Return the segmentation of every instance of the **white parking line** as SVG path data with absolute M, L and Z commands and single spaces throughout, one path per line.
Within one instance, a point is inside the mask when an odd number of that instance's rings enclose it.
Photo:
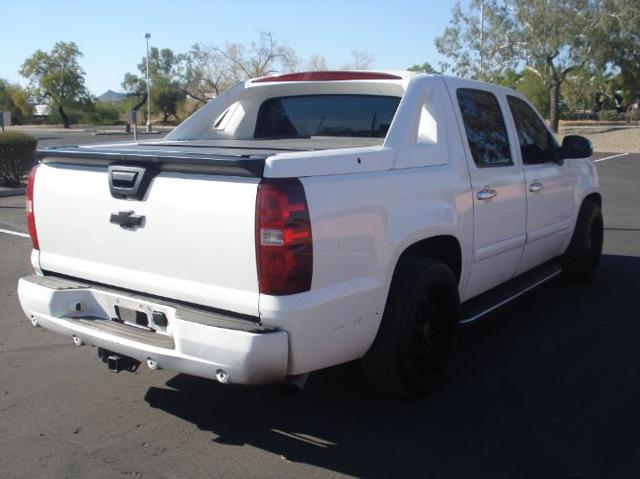
M 607 160 L 619 157 L 628 155 L 629 153 L 627 152 L 625 153 L 623 153 L 610 156 L 598 159 L 593 161 L 595 163 L 601 162 Z
M 29 235 L 25 233 L 8 230 L 2 229 L 0 229 L 0 233 L 4 233 L 6 234 L 18 236 L 20 237 L 29 238 Z
M 18 236 L 20 237 L 29 238 L 29 235 L 24 233 L 13 231 L 2 229 L 0 229 L 0 233 L 3 233 Z M 595 160 L 592 161 L 596 163 L 611 159 L 628 155 L 629 154 L 627 151 L 626 153 L 622 153 L 602 158 Z

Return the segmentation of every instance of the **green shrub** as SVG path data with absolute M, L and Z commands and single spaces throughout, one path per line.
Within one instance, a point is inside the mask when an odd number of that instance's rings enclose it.
M 23 175 L 29 171 L 35 160 L 35 154 L 37 142 L 36 138 L 27 134 L 15 131 L 8 131 L 0 134 L 0 184 L 7 186 L 18 186 L 21 184 Z
M 106 103 L 96 102 L 82 114 L 80 121 L 85 124 L 102 125 L 113 125 L 118 123 L 120 119 L 120 112 L 118 108 L 112 104 Z
M 46 123 L 52 125 L 63 125 L 63 119 L 59 112 L 58 108 L 54 107 L 50 107 L 46 119 Z M 70 124 L 79 124 L 81 117 L 81 113 L 79 110 L 66 108 L 65 111 L 69 120 Z
M 615 121 L 619 119 L 619 114 L 617 110 L 601 110 L 598 114 L 598 119 L 601 121 Z

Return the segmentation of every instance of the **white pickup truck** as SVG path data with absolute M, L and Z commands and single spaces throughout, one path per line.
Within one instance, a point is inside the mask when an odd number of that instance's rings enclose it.
M 485 83 L 441 76 L 389 72 L 331 71 L 267 76 L 236 85 L 196 112 L 162 140 L 89 146 L 58 147 L 42 150 L 28 182 L 27 221 L 33 244 L 31 261 L 36 273 L 19 281 L 18 292 L 23 310 L 32 323 L 73 338 L 76 345 L 97 345 L 100 357 L 114 370 L 132 369 L 144 361 L 151 369 L 164 368 L 229 383 L 252 384 L 290 382 L 301 384 L 311 371 L 361 358 L 366 380 L 379 390 L 408 395 L 425 394 L 442 380 L 459 324 L 472 321 L 563 271 L 567 277 L 587 281 L 599 262 L 603 239 L 602 198 L 589 141 L 579 136 L 567 136 L 560 147 L 530 103 L 519 92 Z

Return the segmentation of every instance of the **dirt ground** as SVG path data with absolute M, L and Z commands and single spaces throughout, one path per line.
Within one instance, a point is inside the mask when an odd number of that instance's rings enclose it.
M 561 127 L 558 135 L 560 140 L 563 136 L 571 134 L 576 134 L 584 136 L 588 138 L 592 141 L 595 152 L 640 152 L 640 126 L 619 127 L 603 126 L 569 126 L 567 127 Z

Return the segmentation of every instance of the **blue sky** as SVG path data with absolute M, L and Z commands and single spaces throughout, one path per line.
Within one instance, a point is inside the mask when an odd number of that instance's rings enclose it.
M 151 45 L 171 48 L 177 52 L 185 52 L 196 42 L 222 44 L 226 41 L 244 43 L 256 38 L 258 30 L 271 30 L 277 39 L 284 40 L 305 60 L 315 53 L 325 56 L 330 66 L 336 67 L 349 61 L 351 49 L 368 50 L 375 59 L 374 67 L 381 69 L 403 69 L 413 64 L 428 61 L 435 66 L 441 58 L 434 47 L 434 38 L 441 34 L 449 20 L 454 0 L 443 0 L 436 2 L 412 0 L 396 0 L 392 2 L 351 0 L 312 2 L 281 0 L 246 1 L 142 0 L 96 2 L 84 1 L 0 0 L 0 78 L 26 84 L 17 72 L 23 61 L 37 49 L 49 50 L 58 40 L 75 41 L 84 55 L 80 62 L 86 72 L 86 82 L 92 93 L 98 95 L 108 89 L 119 90 L 124 73 L 136 70 L 136 65 L 145 54 L 144 31 L 152 34 Z

